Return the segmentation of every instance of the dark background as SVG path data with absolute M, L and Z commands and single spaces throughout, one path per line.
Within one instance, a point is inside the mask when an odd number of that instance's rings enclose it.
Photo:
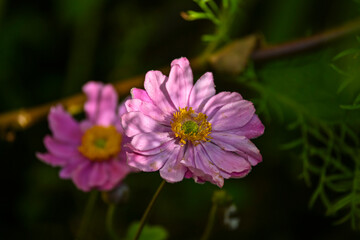
M 119 1 L 111 0 L 14 0 L 0 0 L 0 113 L 21 108 L 31 107 L 78 93 L 82 85 L 89 80 L 113 82 L 168 65 L 173 59 L 183 56 L 190 58 L 196 57 L 207 45 L 201 41 L 201 35 L 213 32 L 213 25 L 207 21 L 187 22 L 180 17 L 180 11 L 199 10 L 196 4 L 190 0 L 178 1 L 152 0 Z M 226 180 L 224 188 L 234 198 L 241 221 L 238 230 L 230 231 L 219 220 L 215 226 L 211 239 L 359 239 L 360 235 L 351 229 L 350 224 L 334 225 L 335 217 L 326 217 L 324 208 L 319 202 L 310 210 L 308 205 L 313 189 L 306 186 L 303 180 L 299 178 L 302 166 L 296 151 L 283 151 L 279 146 L 294 134 L 285 130 L 285 124 L 274 117 L 271 121 L 263 120 L 266 127 L 265 135 L 254 141 L 262 152 L 264 161 L 260 164 L 244 179 Z M 42 163 L 35 156 L 35 152 L 45 150 L 41 138 L 49 133 L 46 118 L 29 129 L 17 132 L 13 141 L 0 140 L 1 179 L 2 183 L 0 222 L 0 239 L 74 239 L 89 193 L 79 192 L 72 182 L 58 179 L 58 170 Z M 306 36 L 351 20 L 359 15 L 359 7 L 352 1 L 324 0 L 252 0 L 232 28 L 231 37 L 238 38 L 253 32 L 262 33 L 269 43 L 278 43 Z M 152 212 L 149 223 L 163 226 L 169 231 L 169 239 L 199 239 L 204 229 L 211 204 L 212 192 L 218 188 L 208 183 L 200 186 L 189 179 L 179 183 L 166 185 Z M 139 173 L 128 176 L 125 181 L 130 188 L 131 194 L 128 203 L 117 208 L 115 225 L 122 236 L 131 222 L 138 221 L 161 180 L 159 173 Z M 107 206 L 99 198 L 88 232 L 88 239 L 107 239 L 104 221 Z M 234 78 L 214 73 L 217 91 L 239 91 L 245 98 L 256 99 L 257 95 L 240 84 Z M 326 47 L 335 55 L 345 47 L 336 43 Z M 261 70 L 267 63 L 254 66 Z M 353 42 L 354 35 L 343 41 Z M 297 60 L 297 55 L 284 60 Z M 195 78 L 203 74 L 194 72 Z

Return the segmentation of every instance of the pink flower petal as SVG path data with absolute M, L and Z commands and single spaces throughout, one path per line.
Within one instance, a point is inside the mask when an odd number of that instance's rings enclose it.
M 113 121 L 115 117 L 115 113 L 118 101 L 117 93 L 112 85 L 108 84 L 105 85 L 101 83 L 97 82 L 90 82 L 83 86 L 83 90 L 87 96 L 88 99 L 84 106 L 85 111 L 89 119 L 96 124 L 106 126 L 110 125 Z
M 234 92 L 221 92 L 213 96 L 206 102 L 204 106 L 199 108 L 198 111 L 203 113 L 207 115 L 210 119 L 220 108 L 229 103 L 238 101 L 242 100 L 242 96 L 238 93 Z
M 72 177 L 73 172 L 75 172 L 77 168 L 82 165 L 82 163 L 90 161 L 82 156 L 77 156 L 79 157 L 74 157 L 70 159 L 67 163 L 61 170 L 59 174 L 60 178 L 65 179 L 73 178 Z
M 74 144 L 80 144 L 81 142 L 82 133 L 80 129 L 79 124 L 66 112 L 65 111 L 62 106 L 59 105 L 55 107 L 52 107 L 48 116 L 49 126 L 55 138 L 61 141 Z
M 54 155 L 49 153 L 36 153 L 36 157 L 42 161 L 48 164 L 49 164 L 54 167 L 57 166 L 63 166 L 67 163 L 68 159 L 65 159 Z
M 167 149 L 169 144 L 175 144 L 173 143 L 177 140 L 173 139 L 171 141 L 163 143 L 163 144 L 159 146 L 149 150 L 139 150 L 135 148 L 135 147 L 130 144 L 129 144 L 124 147 L 127 147 L 129 152 L 133 152 L 139 154 L 148 156 L 149 155 L 155 155 L 160 153 L 166 150 Z
M 92 169 L 91 162 L 89 161 L 85 161 L 87 162 L 83 162 L 74 172 L 73 171 L 72 178 L 76 186 L 81 190 L 87 192 L 91 190 L 89 183 L 90 174 Z
M 118 97 L 116 92 L 113 86 L 109 84 L 107 84 L 102 88 L 98 107 L 98 116 L 96 122 L 96 124 L 106 126 L 108 126 L 112 124 L 116 116 L 116 113 L 118 101 Z
M 115 119 L 116 115 L 115 111 L 104 111 L 100 114 L 99 115 L 98 119 L 97 117 L 96 125 L 104 126 L 108 126 L 113 125 L 113 123 Z
M 175 149 L 178 149 L 179 145 L 175 144 L 175 140 L 165 143 L 158 148 L 157 147 L 155 152 L 153 152 L 154 149 L 149 151 L 127 152 L 127 155 L 128 165 L 135 168 L 139 169 L 143 171 L 148 172 L 156 171 L 163 167 L 165 163 L 170 157 Z M 162 151 L 157 151 L 160 147 Z
M 154 105 L 155 105 L 160 108 L 163 112 L 168 114 L 176 111 L 176 109 L 165 87 L 165 82 L 167 81 L 167 77 L 164 75 L 159 71 L 150 71 L 146 73 L 145 79 L 144 86 L 148 95 L 152 100 Z
M 212 72 L 207 72 L 197 80 L 197 81 L 191 90 L 188 102 L 188 106 L 191 106 L 194 110 L 196 112 L 206 103 L 209 98 L 216 94 Z
M 68 159 L 74 156 L 79 155 L 79 153 L 77 149 L 77 145 L 72 145 L 68 144 L 58 141 L 50 136 L 46 136 L 44 139 L 44 144 L 49 152 L 54 155 L 61 158 L 66 159 Z
M 171 64 L 171 68 L 168 81 L 166 83 L 166 88 L 176 108 L 177 109 L 186 107 L 188 99 L 191 89 L 193 86 L 193 76 L 189 61 L 185 57 L 173 60 Z
M 151 99 L 145 90 L 136 88 L 132 88 L 131 91 L 131 95 L 133 99 L 138 99 L 143 101 L 146 102 L 152 103 L 152 100 Z
M 253 105 L 250 101 L 240 100 L 240 101 L 228 103 L 222 107 L 210 118 L 208 120 L 212 125 L 212 131 L 222 131 L 242 127 L 249 122 L 255 113 L 255 109 Z
M 90 188 L 95 188 L 99 190 L 103 190 L 102 187 L 103 184 L 105 184 L 109 177 L 107 166 L 108 163 L 104 162 L 92 162 L 91 165 L 91 169 L 89 175 L 89 183 Z
M 185 153 L 184 160 L 181 161 L 181 163 L 188 167 L 193 174 L 192 176 L 197 183 L 202 183 L 208 181 L 222 187 L 224 183 L 224 178 L 220 175 L 220 171 L 211 161 L 208 157 L 201 145 L 194 146 L 192 145 L 188 145 L 188 148 Z
M 205 150 L 202 145 L 199 145 L 195 147 L 197 152 L 196 151 L 195 165 L 197 168 L 202 170 L 204 174 L 204 175 L 200 177 L 215 184 L 221 188 L 224 184 L 224 178 L 225 174 L 212 163 L 211 159 L 209 159 L 207 154 L 205 154 Z
M 92 82 L 89 82 L 83 86 L 83 91 L 86 95 L 87 96 L 87 100 L 84 106 L 84 109 L 87 116 L 93 123 L 96 123 L 97 118 L 98 114 L 98 105 L 101 93 L 101 89 L 103 86 L 103 84 L 99 82 L 90 81 Z
M 249 162 L 247 160 L 240 156 L 232 152 L 222 150 L 220 147 L 212 143 L 209 142 L 204 144 L 202 142 L 201 144 L 204 148 L 207 155 L 203 154 L 200 156 L 206 158 L 208 157 L 212 160 L 210 161 L 220 169 L 227 173 L 247 173 L 251 170 L 251 166 Z
M 101 190 L 110 190 L 112 189 L 123 180 L 130 171 L 130 167 L 126 164 L 126 162 L 116 158 L 106 163 L 107 168 L 109 177 L 107 182 L 103 186 L 102 184 Z
M 166 180 L 168 182 L 172 183 L 181 181 L 184 177 L 187 170 L 187 168 L 180 163 L 184 155 L 184 153 L 185 147 L 182 147 L 178 145 L 174 145 L 172 149 L 172 153 L 169 156 L 164 165 L 160 170 L 160 174 L 162 178 Z
M 122 117 L 122 125 L 124 129 L 126 135 L 130 137 L 133 137 L 134 135 L 146 132 L 167 132 L 171 131 L 170 127 L 162 125 L 158 122 L 140 112 L 131 112 L 124 114 Z
M 217 145 L 221 148 L 227 151 L 232 151 L 237 153 L 249 161 L 252 166 L 254 166 L 258 164 L 258 163 L 262 161 L 262 157 L 257 147 L 248 139 L 246 137 L 224 132 L 213 132 L 210 136 L 214 138 L 210 141 Z
M 127 100 L 131 99 L 129 95 L 128 97 L 123 100 L 119 105 L 118 110 L 118 116 L 120 117 L 124 114 L 128 112 L 126 108 L 125 103 Z
M 172 116 L 170 114 L 166 114 L 163 112 L 157 107 L 151 103 L 142 101 L 138 99 L 130 99 L 126 101 L 125 105 L 128 112 L 140 111 L 141 112 L 145 115 L 150 117 L 155 120 L 163 124 L 169 124 L 170 121 Z
M 235 134 L 240 136 L 244 136 L 250 139 L 258 137 L 264 133 L 265 126 L 264 128 L 264 126 L 261 122 L 259 118 L 255 113 L 254 115 L 250 121 L 245 125 L 239 128 L 235 129 L 227 130 L 227 132 Z
M 137 150 L 141 151 L 145 151 L 156 148 L 167 142 L 171 141 L 174 138 L 167 132 L 149 132 L 147 133 L 141 133 L 134 136 L 131 141 L 131 145 Z
M 138 169 L 145 172 L 151 172 L 159 170 L 165 163 L 169 158 L 171 155 L 173 150 L 167 145 L 168 147 L 163 151 L 158 154 L 152 155 L 144 155 L 133 152 L 129 152 L 127 153 L 128 165 L 130 166 Z

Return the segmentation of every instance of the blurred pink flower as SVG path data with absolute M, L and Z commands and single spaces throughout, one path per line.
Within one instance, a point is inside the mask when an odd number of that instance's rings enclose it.
M 117 110 L 118 97 L 116 92 L 113 87 L 109 84 L 104 85 L 98 82 L 89 82 L 82 88 L 88 99 L 84 106 L 85 111 L 87 118 L 79 123 L 76 121 L 59 105 L 52 108 L 48 116 L 49 125 L 52 132 L 52 136 L 48 135 L 44 138 L 44 144 L 48 152 L 36 154 L 39 159 L 53 166 L 58 166 L 62 168 L 59 175 L 63 179 L 72 179 L 77 187 L 83 191 L 89 191 L 94 189 L 107 191 L 113 189 L 131 170 L 126 161 L 126 154 L 122 147 L 131 140 L 123 134 L 123 130 L 120 121 L 120 116 L 127 111 L 123 103 Z
M 126 135 L 132 138 L 130 145 L 131 152 L 127 152 L 128 164 L 143 171 L 149 172 L 159 170 L 162 178 L 169 182 L 177 182 L 185 178 L 192 178 L 199 183 L 207 181 L 222 187 L 224 183 L 224 179 L 245 177 L 250 171 L 251 167 L 262 161 L 262 157 L 258 149 L 249 139 L 257 137 L 263 134 L 265 128 L 255 113 L 255 108 L 251 102 L 244 100 L 240 94 L 233 92 L 222 92 L 215 95 L 215 87 L 212 72 L 205 73 L 193 86 L 193 75 L 188 61 L 185 57 L 172 61 L 169 77 L 164 76 L 160 71 L 149 71 L 146 75 L 144 84 L 145 90 L 132 88 L 132 98 L 125 102 L 128 112 L 122 116 L 122 124 Z

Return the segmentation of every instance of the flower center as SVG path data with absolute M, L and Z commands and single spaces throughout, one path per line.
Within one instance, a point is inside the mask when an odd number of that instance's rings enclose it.
M 101 126 L 93 126 L 87 130 L 84 134 L 82 138 L 82 142 L 78 149 L 83 155 L 93 161 L 104 161 L 110 158 L 116 156 L 120 152 L 121 148 L 122 137 L 120 133 L 119 134 L 114 126 L 105 127 Z
M 195 113 L 192 108 L 184 107 L 186 108 L 179 108 L 179 111 L 173 114 L 173 118 L 171 121 L 171 128 L 174 133 L 176 137 L 180 138 L 180 142 L 184 145 L 187 141 L 191 141 L 195 145 L 199 144 L 201 140 L 205 142 L 212 138 L 208 135 L 211 133 L 211 124 L 207 120 L 207 116 L 202 113 Z
M 182 124 L 181 128 L 184 132 L 186 134 L 197 134 L 199 130 L 199 127 L 197 123 L 193 121 L 187 121 Z

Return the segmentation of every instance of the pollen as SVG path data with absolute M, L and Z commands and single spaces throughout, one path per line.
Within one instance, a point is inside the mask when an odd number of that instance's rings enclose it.
M 115 156 L 119 153 L 121 149 L 122 135 L 118 132 L 114 126 L 105 127 L 101 126 L 93 126 L 87 130 L 84 134 L 82 138 L 82 142 L 78 149 L 83 155 L 93 161 L 105 161 Z
M 171 128 L 175 135 L 175 137 L 179 138 L 182 145 L 185 145 L 189 141 L 195 145 L 198 145 L 201 141 L 206 142 L 210 141 L 211 137 L 209 135 L 211 132 L 211 124 L 207 120 L 207 116 L 202 113 L 197 113 L 190 107 L 183 108 L 179 108 L 179 111 L 175 112 L 171 121 Z

